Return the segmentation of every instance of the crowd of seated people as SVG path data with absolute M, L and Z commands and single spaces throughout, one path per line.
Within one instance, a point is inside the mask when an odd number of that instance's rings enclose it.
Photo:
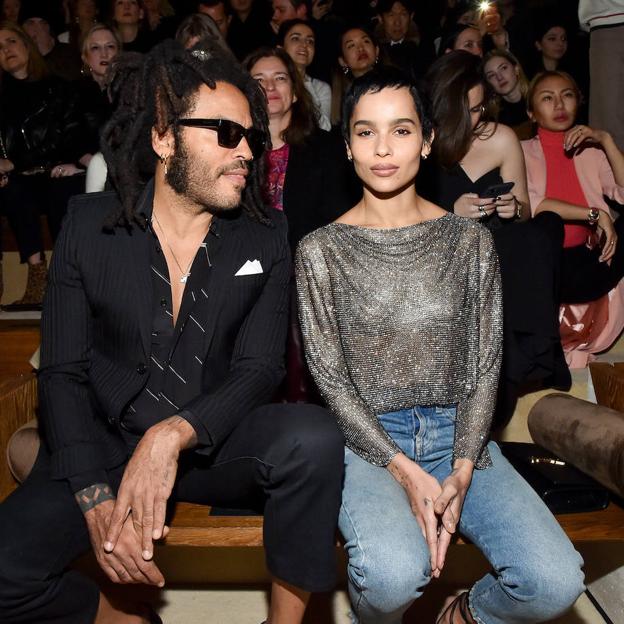
M 46 216 L 53 240 L 58 232 L 69 196 L 86 191 L 105 190 L 107 168 L 99 149 L 99 135 L 113 108 L 108 89 L 118 54 L 144 53 L 163 39 L 176 37 L 188 49 L 207 39 L 230 51 L 267 89 L 272 148 L 266 155 L 266 200 L 273 208 L 283 209 L 290 223 L 292 249 L 306 233 L 333 220 L 360 196 L 339 132 L 343 98 L 352 81 L 378 66 L 395 65 L 420 83 L 432 98 L 436 124 L 433 157 L 424 169 L 430 177 L 420 185 L 439 205 L 493 229 L 503 270 L 503 285 L 516 310 L 508 305 L 506 347 L 515 364 L 514 381 L 525 380 L 531 370 L 550 384 L 566 386 L 566 376 L 559 373 L 562 355 L 557 351 L 559 320 L 563 329 L 570 324 L 570 310 L 559 315 L 553 330 L 552 305 L 580 303 L 569 299 L 565 302 L 552 295 L 537 313 L 530 296 L 524 298 L 517 248 L 523 245 L 524 265 L 543 266 L 538 271 L 545 289 L 557 271 L 562 227 L 553 220 L 530 218 L 546 211 L 568 221 L 567 215 L 535 205 L 518 140 L 535 136 L 540 122 L 527 104 L 530 79 L 545 72 L 570 70 L 580 88 L 574 114 L 582 124 L 587 118 L 587 37 L 579 29 L 567 3 L 549 0 L 530 10 L 514 0 L 500 0 L 481 7 L 465 0 L 416 3 L 412 0 L 2 0 L 0 14 L 0 211 L 15 238 L 21 261 L 28 264 L 28 283 L 14 309 L 40 308 L 46 281 L 41 214 Z M 593 152 L 605 153 L 600 130 L 575 147 L 574 155 L 591 142 Z M 508 337 L 512 334 L 537 337 L 528 353 Z M 483 197 L 486 187 L 513 182 L 513 187 L 494 197 Z M 619 201 L 617 167 L 605 160 L 614 169 L 615 185 L 604 192 Z M 614 276 L 596 298 L 605 299 L 619 281 Z M 528 330 L 524 321 L 514 329 L 512 318 L 542 319 Z M 553 348 L 536 355 L 538 344 L 555 340 Z M 562 174 L 549 167 L 549 180 Z M 539 253 L 554 256 L 546 263 Z

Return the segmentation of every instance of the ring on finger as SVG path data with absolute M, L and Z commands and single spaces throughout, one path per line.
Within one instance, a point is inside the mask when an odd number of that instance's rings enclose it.
M 478 205 L 477 207 L 480 217 L 481 218 L 485 217 L 487 213 L 486 212 L 483 206 L 484 205 Z

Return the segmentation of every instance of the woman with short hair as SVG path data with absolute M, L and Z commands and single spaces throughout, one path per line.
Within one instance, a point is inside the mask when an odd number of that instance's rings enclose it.
M 345 436 L 345 474 L 339 526 L 345 541 L 353 622 L 361 624 L 399 624 L 406 609 L 442 571 L 451 538 L 457 531 L 479 548 L 493 567 L 465 593 L 449 598 L 437 620 L 438 624 L 482 623 L 499 624 L 543 622 L 563 614 L 584 590 L 580 556 L 548 509 L 488 438 L 495 401 L 501 359 L 503 318 L 497 257 L 491 234 L 475 221 L 457 216 L 420 197 L 415 183 L 421 160 L 428 157 L 434 136 L 413 82 L 397 70 L 385 68 L 355 80 L 344 101 L 343 134 L 357 174 L 365 188 L 362 199 L 336 221 L 306 236 L 297 248 L 296 263 L 300 315 L 307 359 L 315 381 Z

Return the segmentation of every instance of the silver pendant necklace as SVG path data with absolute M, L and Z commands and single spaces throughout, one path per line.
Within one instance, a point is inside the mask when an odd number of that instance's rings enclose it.
M 190 270 L 193 264 L 194 258 L 192 258 L 185 272 L 184 271 L 173 251 L 172 247 L 169 242 L 168 238 L 155 212 L 153 212 L 153 217 L 162 233 L 168 248 L 179 270 L 181 275 L 180 280 L 181 283 L 186 284 L 187 280 L 191 273 Z

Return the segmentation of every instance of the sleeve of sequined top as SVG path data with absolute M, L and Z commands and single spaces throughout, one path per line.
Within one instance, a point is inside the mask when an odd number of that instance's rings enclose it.
M 479 277 L 473 284 L 479 295 L 475 299 L 474 321 L 475 331 L 479 332 L 477 367 L 476 384 L 467 397 L 458 404 L 455 435 L 454 458 L 467 458 L 475 462 L 477 468 L 484 468 L 491 464 L 487 451 L 481 456 L 488 439 L 496 398 L 502 354 L 502 295 L 498 259 L 490 232 L 484 228 L 479 228 Z
M 329 407 L 334 414 L 343 433 L 348 447 L 358 455 L 374 465 L 386 466 L 400 450 L 378 421 L 376 416 L 358 394 L 352 382 L 344 359 L 335 311 L 329 271 L 317 232 L 303 240 L 298 247 L 295 261 L 299 306 L 299 314 L 308 365 L 318 387 Z

